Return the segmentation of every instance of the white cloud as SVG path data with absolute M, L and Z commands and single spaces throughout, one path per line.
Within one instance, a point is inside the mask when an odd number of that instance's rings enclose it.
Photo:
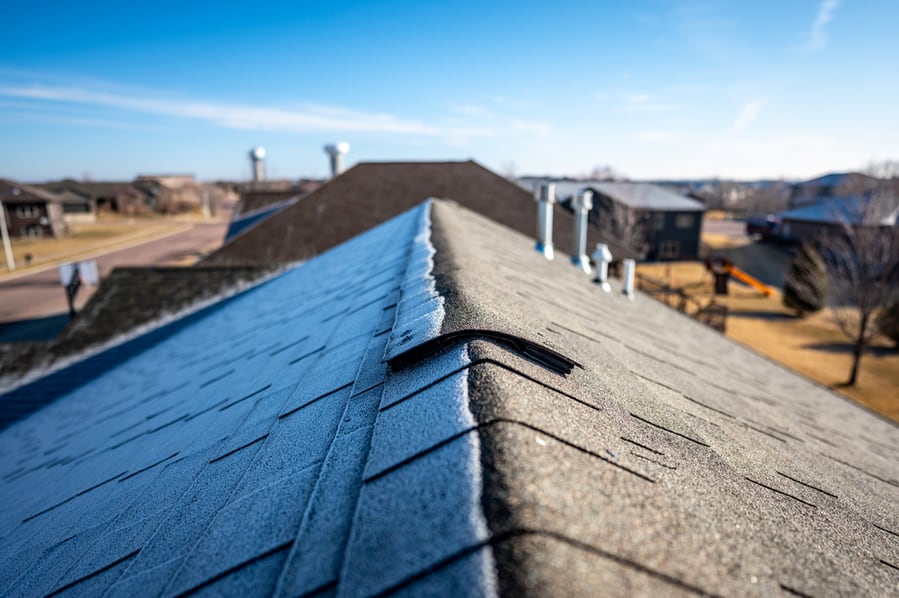
M 817 14 L 809 33 L 807 42 L 803 49 L 806 52 L 810 53 L 819 51 L 825 48 L 829 40 L 829 36 L 826 27 L 833 17 L 833 13 L 840 4 L 841 0 L 823 0 L 819 6 Z
M 764 102 L 761 100 L 752 100 L 744 103 L 736 117 L 731 127 L 731 132 L 738 133 L 745 131 L 755 120 L 763 107 Z
M 308 106 L 304 109 L 287 109 L 275 107 L 141 96 L 90 90 L 77 87 L 60 87 L 39 85 L 9 86 L 0 86 L 0 97 L 107 107 L 160 116 L 182 118 L 203 121 L 216 126 L 237 129 L 293 131 L 297 132 L 318 131 L 372 132 L 424 135 L 436 135 L 440 133 L 437 128 L 422 123 L 401 119 L 391 114 L 359 112 L 338 107 Z
M 342 107 L 307 103 L 285 106 L 272 106 L 178 98 L 160 91 L 148 90 L 135 91 L 120 87 L 110 90 L 110 86 L 75 85 L 0 82 L 0 106 L 14 104 L 18 108 L 38 112 L 48 122 L 89 126 L 92 122 L 82 114 L 71 116 L 72 109 L 108 109 L 166 118 L 183 119 L 231 129 L 307 132 L 383 133 L 423 138 L 442 138 L 454 145 L 466 145 L 476 139 L 523 135 L 536 138 L 546 138 L 551 132 L 551 126 L 545 122 L 508 117 L 497 113 L 482 105 L 463 103 L 450 106 L 448 113 L 429 122 L 404 119 L 391 114 L 351 110 Z M 128 123 L 109 120 L 96 120 L 96 126 L 111 126 L 114 122 L 124 128 Z M 143 121 L 136 126 L 150 126 Z M 508 105 L 508 100 L 504 97 L 501 102 Z

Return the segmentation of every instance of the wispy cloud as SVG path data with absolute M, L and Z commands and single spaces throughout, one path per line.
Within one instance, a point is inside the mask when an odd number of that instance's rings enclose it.
M 731 127 L 731 133 L 739 133 L 745 131 L 756 119 L 764 104 L 763 100 L 751 100 L 744 103 L 736 117 Z
M 500 137 L 513 135 L 543 138 L 551 134 L 552 128 L 547 122 L 510 117 L 478 104 L 462 103 L 448 107 L 448 112 L 428 122 L 406 119 L 391 114 L 358 111 L 335 106 L 308 103 L 280 106 L 220 102 L 178 97 L 161 91 L 131 89 L 100 84 L 54 84 L 34 81 L 13 83 L 0 81 L 0 104 L 34 112 L 49 122 L 90 126 L 92 121 L 83 114 L 71 115 L 87 108 L 93 118 L 99 110 L 103 118 L 95 121 L 96 126 L 128 128 L 128 114 L 156 117 L 150 124 L 144 119 L 130 119 L 135 126 L 149 126 L 177 119 L 231 129 L 301 132 L 329 132 L 390 134 L 423 139 L 441 138 L 453 145 L 465 146 L 475 139 Z M 115 118 L 109 119 L 110 111 L 114 111 Z
M 337 107 L 310 106 L 296 109 L 262 106 L 143 96 L 97 91 L 76 87 L 63 87 L 40 85 L 28 85 L 8 86 L 0 85 L 0 97 L 111 108 L 164 117 L 171 117 L 195 120 L 226 128 L 260 130 L 275 130 L 299 132 L 317 131 L 372 132 L 424 135 L 436 135 L 440 133 L 437 128 L 423 123 L 402 119 L 390 114 L 360 112 Z
M 827 30 L 828 23 L 832 20 L 834 11 L 840 4 L 841 0 L 823 0 L 819 6 L 817 14 L 809 33 L 807 42 L 803 49 L 806 53 L 811 53 L 819 51 L 825 48 L 829 41 L 829 36 Z

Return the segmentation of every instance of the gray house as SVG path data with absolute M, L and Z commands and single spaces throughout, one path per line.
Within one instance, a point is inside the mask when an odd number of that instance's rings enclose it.
M 557 183 L 557 194 L 563 201 L 581 190 L 588 189 L 594 192 L 593 207 L 589 216 L 589 221 L 632 246 L 642 243 L 642 248 L 645 259 L 650 261 L 665 260 L 695 259 L 699 256 L 702 219 L 705 207 L 701 202 L 672 192 L 653 184 L 634 182 L 612 182 L 581 181 Z

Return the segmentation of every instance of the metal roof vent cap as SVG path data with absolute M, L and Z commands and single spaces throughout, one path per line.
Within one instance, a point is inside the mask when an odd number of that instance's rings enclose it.
M 586 273 L 590 275 L 591 271 L 589 259 L 586 253 L 588 214 L 593 206 L 592 198 L 593 192 L 585 189 L 574 196 L 571 201 L 571 206 L 575 213 L 574 230 L 574 244 L 572 254 L 572 262 Z
M 329 155 L 330 159 L 331 174 L 332 178 L 337 176 L 342 173 L 344 169 L 343 162 L 343 156 L 350 151 L 350 145 L 346 142 L 341 142 L 334 144 L 329 144 L 324 146 L 325 153 Z
M 534 248 L 544 255 L 548 259 L 552 260 L 554 257 L 554 251 L 552 239 L 553 225 L 553 205 L 556 201 L 555 190 L 555 184 L 548 182 L 544 182 L 540 184 L 535 197 L 537 204 L 537 242 Z
M 611 288 L 608 282 L 608 271 L 609 265 L 613 258 L 613 256 L 607 244 L 603 243 L 598 243 L 594 252 L 591 257 L 597 265 L 596 277 L 594 281 L 599 284 L 605 292 L 610 292 Z

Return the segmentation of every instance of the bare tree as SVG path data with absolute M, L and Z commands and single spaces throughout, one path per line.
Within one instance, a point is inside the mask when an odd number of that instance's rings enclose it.
M 844 206 L 839 229 L 824 240 L 823 246 L 827 254 L 830 294 L 834 319 L 840 329 L 853 343 L 853 361 L 847 387 L 857 384 L 860 360 L 865 349 L 877 336 L 880 330 L 873 324 L 876 313 L 899 295 L 899 229 L 896 225 L 896 216 L 899 202 L 886 185 L 868 196 L 852 198 Z
M 743 210 L 750 214 L 773 214 L 787 209 L 789 202 L 790 190 L 788 185 L 782 181 L 752 188 L 744 199 L 741 206 Z
M 604 234 L 618 241 L 624 246 L 632 250 L 641 256 L 645 254 L 647 247 L 647 240 L 646 236 L 647 228 L 647 215 L 622 203 L 606 199 L 601 199 L 599 207 L 599 217 L 596 223 Z
M 585 178 L 596 181 L 607 181 L 626 180 L 626 177 L 608 165 L 595 165 L 591 171 Z

